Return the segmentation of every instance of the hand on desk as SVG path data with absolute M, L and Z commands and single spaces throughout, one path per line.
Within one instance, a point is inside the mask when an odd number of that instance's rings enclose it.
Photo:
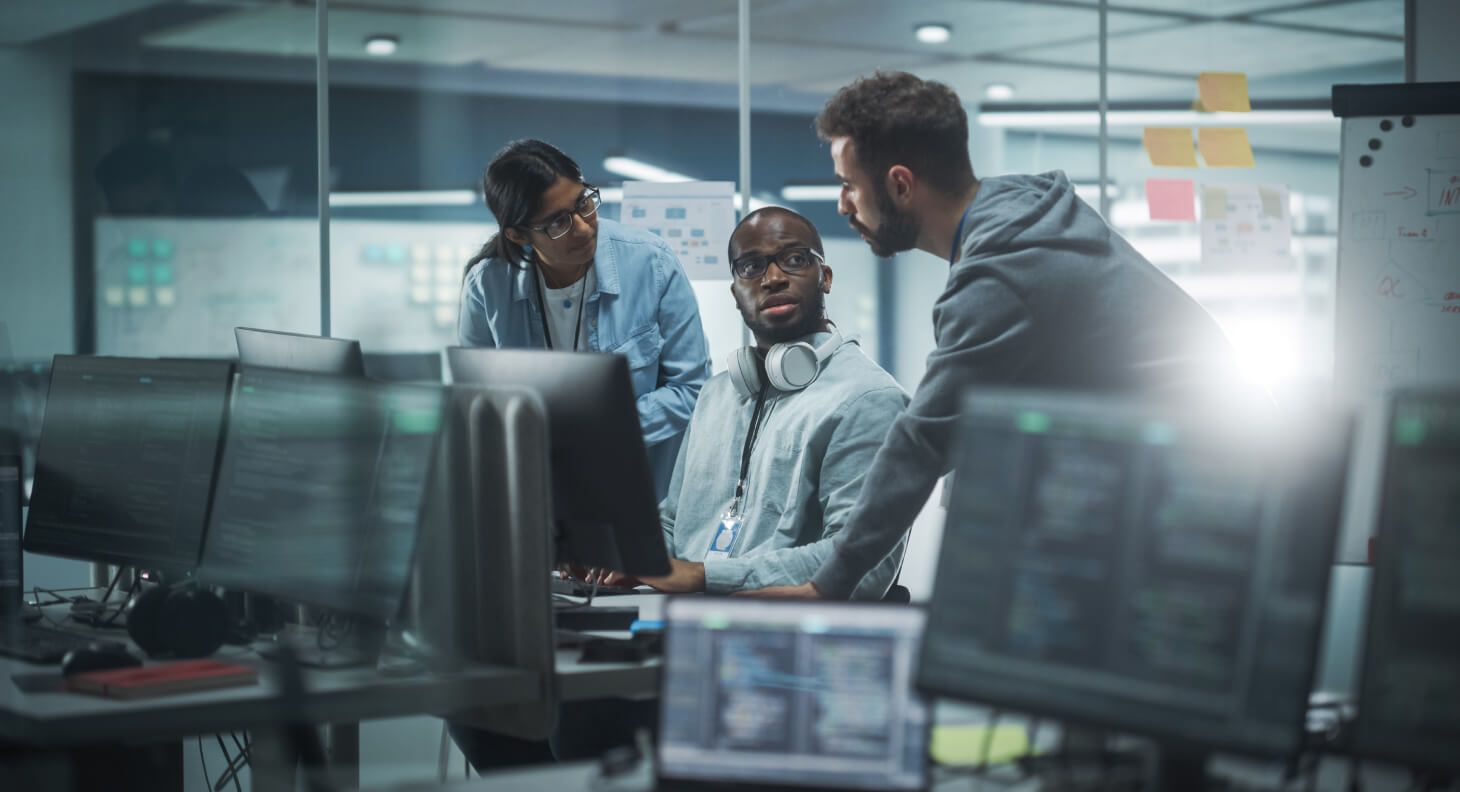
M 561 564 L 558 568 L 560 575 L 566 578 L 576 579 L 591 584 L 596 583 L 601 586 L 608 586 L 632 588 L 641 585 L 641 581 L 631 576 L 604 568 L 592 568 L 574 564 Z
M 736 592 L 734 596 L 788 599 L 822 599 L 822 596 L 812 583 L 807 583 L 795 586 L 779 586 Z
M 704 564 L 671 558 L 671 571 L 669 575 L 661 577 L 643 577 L 642 582 L 661 592 L 668 593 L 696 593 L 705 591 L 706 583 Z

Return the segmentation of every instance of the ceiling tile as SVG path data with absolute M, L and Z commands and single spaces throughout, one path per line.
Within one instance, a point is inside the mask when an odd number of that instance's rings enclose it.
M 1258 20 L 1399 36 L 1404 36 L 1404 0 L 1360 0 L 1362 1 L 1258 16 Z

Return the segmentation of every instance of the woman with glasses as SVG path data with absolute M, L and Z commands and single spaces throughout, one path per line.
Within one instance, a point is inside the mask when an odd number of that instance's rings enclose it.
M 542 140 L 514 140 L 495 155 L 484 176 L 484 198 L 501 229 L 467 265 L 459 318 L 459 342 L 469 346 L 613 352 L 628 358 L 642 430 L 660 499 L 664 496 L 680 442 L 701 387 L 710 372 L 707 346 L 691 286 L 670 246 L 652 234 L 598 216 L 599 190 L 584 182 L 580 167 L 563 152 Z

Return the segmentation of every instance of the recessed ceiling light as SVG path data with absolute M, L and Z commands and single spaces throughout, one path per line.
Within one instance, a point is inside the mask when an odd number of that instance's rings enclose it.
M 944 23 L 926 23 L 918 25 L 915 29 L 916 38 L 921 42 L 929 44 L 939 44 L 947 42 L 951 36 L 951 26 Z
M 365 51 L 370 55 L 378 57 L 386 57 L 395 54 L 399 45 L 399 40 L 396 36 L 378 34 L 367 37 L 364 43 Z
M 985 94 L 988 99 L 994 101 L 1006 101 L 1013 98 L 1015 91 L 1013 85 L 1006 83 L 991 83 L 985 86 Z

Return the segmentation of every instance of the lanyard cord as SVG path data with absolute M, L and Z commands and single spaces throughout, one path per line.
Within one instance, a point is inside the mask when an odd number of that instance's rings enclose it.
M 538 296 L 541 322 L 547 349 L 554 349 L 547 319 L 547 306 L 540 273 L 535 272 L 533 280 Z M 586 300 L 587 270 L 581 279 L 582 286 L 580 290 L 579 309 L 575 323 L 575 331 L 573 339 L 572 351 L 578 351 L 579 341 L 581 335 L 583 311 Z
M 736 508 L 743 499 L 745 487 L 748 476 L 748 469 L 755 440 L 757 438 L 766 403 L 768 387 L 763 384 L 757 397 L 756 405 L 751 418 L 751 423 L 742 450 L 740 474 L 737 483 L 734 503 Z

